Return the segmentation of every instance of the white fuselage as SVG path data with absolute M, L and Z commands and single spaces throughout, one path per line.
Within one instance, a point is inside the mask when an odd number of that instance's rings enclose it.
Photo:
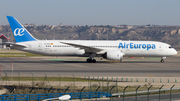
M 112 41 L 88 40 L 36 40 L 38 41 L 34 41 L 20 42 L 16 44 L 25 45 L 26 47 L 27 48 L 17 47 L 18 46 L 13 47 L 13 48 L 28 52 L 44 55 L 53 56 L 89 56 L 88 52 L 85 53 L 85 49 L 81 49 L 78 47 L 76 47 L 69 45 L 61 43 L 62 42 L 67 42 L 81 45 L 85 46 L 92 47 L 104 50 L 106 51 L 111 50 L 119 50 L 124 53 L 124 56 L 135 56 L 140 57 L 144 56 L 153 57 L 163 57 L 175 55 L 177 54 L 177 51 L 168 44 L 160 42 L 154 41 L 122 41 L 118 40 L 116 41 Z M 102 54 L 101 52 L 96 55 L 96 56 L 100 56 L 105 53 L 104 52 L 103 50 Z

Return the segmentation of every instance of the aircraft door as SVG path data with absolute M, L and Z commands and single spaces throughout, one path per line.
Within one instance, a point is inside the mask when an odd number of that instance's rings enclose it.
M 159 50 L 160 54 L 166 54 L 164 55 L 168 54 L 167 47 L 165 45 L 161 44 L 159 46 Z
M 163 51 L 164 48 L 162 44 L 160 44 L 159 47 L 159 51 Z
M 38 45 L 38 50 L 42 51 L 43 49 L 43 45 L 44 44 L 40 43 Z

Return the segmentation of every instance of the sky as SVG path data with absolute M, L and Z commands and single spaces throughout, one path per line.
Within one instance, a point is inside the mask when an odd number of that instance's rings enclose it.
M 159 25 L 180 25 L 180 0 L 0 0 L 0 25 L 8 25 L 8 22 L 6 18 L 6 15 L 13 16 L 17 19 L 23 24 L 49 25 L 58 25 L 61 23 L 64 25 L 120 25 L 124 24 L 131 25 L 144 25 L 148 24 Z

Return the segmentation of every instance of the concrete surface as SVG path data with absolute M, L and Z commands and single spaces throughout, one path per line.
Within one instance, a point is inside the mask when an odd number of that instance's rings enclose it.
M 131 85 L 149 85 L 151 84 L 159 86 L 163 84 L 167 86 L 167 88 L 172 86 L 175 83 L 176 87 L 180 87 L 180 83 L 179 85 L 180 79 L 180 58 L 179 56 L 175 56 L 173 57 L 167 57 L 167 58 L 164 63 L 160 63 L 160 58 L 124 58 L 122 63 L 103 60 L 99 58 L 97 58 L 97 63 L 86 63 L 85 60 L 87 58 L 71 57 L 29 57 L 31 58 L 25 57 L 0 57 L 0 66 L 2 66 L 2 70 L 1 75 L 5 77 L 5 72 L 7 73 L 9 77 L 16 76 L 17 78 L 19 72 L 21 77 L 32 76 L 32 72 L 34 77 L 45 77 L 45 73 L 48 77 L 59 77 L 58 74 L 60 74 L 62 78 L 63 77 L 65 76 L 72 77 L 72 73 L 76 77 L 81 77 L 83 78 L 89 76 L 96 79 L 99 77 L 101 80 L 103 76 L 105 81 L 106 80 L 108 76 L 108 80 L 110 80 L 113 78 L 114 81 L 118 78 L 119 81 L 123 78 L 123 82 L 122 82 L 118 82 L 120 86 L 121 84 L 122 86 Z M 87 85 L 87 82 L 83 83 L 84 82 L 80 82 L 75 84 L 79 85 L 77 86 Z M 59 82 L 52 82 L 52 85 L 55 85 Z M 12 81 L 11 84 L 17 83 L 16 81 Z M 24 81 L 20 83 L 28 83 L 31 81 L 27 82 Z M 70 84 L 70 86 L 72 82 L 70 83 L 66 83 L 64 84 Z M 12 70 L 12 64 L 13 66 L 13 73 Z M 145 79 L 147 79 L 147 82 L 145 82 Z M 129 80 L 126 82 L 127 78 Z M 130 81 L 133 79 L 133 82 Z M 176 79 L 177 83 L 175 81 Z M 13 65 L 12 63 L 13 60 Z M 137 81 L 138 78 L 138 83 Z M 4 81 L 3 84 L 5 83 Z
M 64 58 L 57 57 L 53 57 L 33 58 L 21 57 L 23 58 L 11 57 L 0 57 L 0 67 L 2 64 L 2 75 L 4 75 L 3 71 L 8 73 L 8 75 L 12 75 L 11 70 L 12 72 L 12 60 L 13 62 L 13 71 L 14 71 L 13 75 L 15 76 L 19 75 L 16 73 L 18 72 L 23 76 L 31 76 L 31 72 L 32 73 L 36 76 L 44 76 L 45 72 L 48 76 L 59 76 L 57 75 L 72 77 L 72 74 L 79 77 L 90 76 L 94 76 L 99 77 L 97 76 L 110 77 L 180 77 L 180 56 L 175 56 L 177 57 L 167 57 L 167 58 L 164 63 L 160 63 L 160 58 L 147 58 L 143 59 L 137 58 L 124 58 L 122 63 L 108 61 L 97 59 L 97 63 L 87 63 L 85 62 L 85 58 L 63 57 Z

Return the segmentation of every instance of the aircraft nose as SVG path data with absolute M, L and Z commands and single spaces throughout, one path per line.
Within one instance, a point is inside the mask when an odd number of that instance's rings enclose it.
M 177 53 L 177 51 L 173 48 L 172 47 L 168 53 L 170 56 L 178 54 Z
M 176 56 L 177 52 L 174 48 L 173 53 L 174 56 L 175 54 Z

